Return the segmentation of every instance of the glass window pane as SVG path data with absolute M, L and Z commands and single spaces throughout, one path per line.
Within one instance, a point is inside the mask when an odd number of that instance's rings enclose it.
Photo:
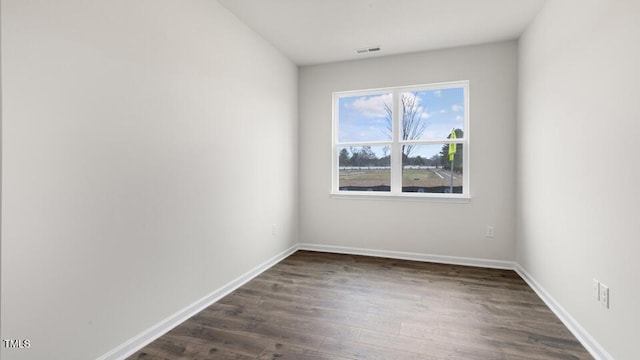
M 463 167 L 462 144 L 455 144 L 455 146 L 448 144 L 438 144 L 436 145 L 415 145 L 409 151 L 406 146 L 403 150 L 402 189 L 403 192 L 431 193 L 463 193 Z
M 390 146 L 362 146 L 360 147 L 338 147 L 339 181 L 339 191 L 390 191 Z
M 402 104 L 402 140 L 442 140 L 447 139 L 453 129 L 460 129 L 464 134 L 464 121 L 466 109 L 464 107 L 464 88 L 453 88 L 407 92 L 403 92 L 400 97 Z
M 389 92 L 388 94 L 379 94 L 366 96 L 342 97 L 338 99 L 338 142 L 344 142 L 367 141 L 380 141 L 391 140 L 392 118 L 392 96 Z

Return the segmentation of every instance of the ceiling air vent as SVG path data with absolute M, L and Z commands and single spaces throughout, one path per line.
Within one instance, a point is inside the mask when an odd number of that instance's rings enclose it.
M 372 52 L 376 52 L 380 51 L 380 47 L 369 47 L 367 48 L 357 49 L 356 52 L 358 54 L 363 54 Z

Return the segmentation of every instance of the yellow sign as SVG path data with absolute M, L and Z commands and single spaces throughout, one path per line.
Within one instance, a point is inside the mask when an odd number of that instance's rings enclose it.
M 449 161 L 453 161 L 454 159 L 454 155 L 456 154 L 457 150 L 457 144 L 455 143 L 451 143 L 453 144 L 449 144 L 448 154 L 449 156 Z M 455 128 L 453 128 L 451 134 L 450 139 L 456 139 L 456 137 Z

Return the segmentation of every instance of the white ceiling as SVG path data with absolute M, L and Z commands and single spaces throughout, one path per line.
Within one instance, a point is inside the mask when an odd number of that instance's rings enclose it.
M 249 26 L 274 45 L 298 65 L 306 65 L 436 49 L 514 39 L 520 35 L 542 6 L 545 0 L 217 0 Z M 373 46 L 382 47 L 380 52 L 361 55 L 355 53 L 356 49 Z

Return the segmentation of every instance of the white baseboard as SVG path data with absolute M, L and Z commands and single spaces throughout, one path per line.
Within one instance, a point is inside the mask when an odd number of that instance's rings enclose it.
M 370 249 L 347 247 L 327 245 L 321 245 L 305 243 L 298 243 L 298 250 L 304 250 L 324 252 L 380 257 L 427 262 L 481 267 L 490 268 L 506 269 L 513 270 L 515 266 L 515 262 L 507 261 L 495 260 L 472 258 L 448 256 L 396 251 Z
M 280 253 L 260 264 L 244 274 L 199 300 L 170 316 L 98 358 L 97 360 L 115 360 L 124 359 L 150 343 L 183 322 L 241 286 L 293 253 L 299 248 L 297 244 Z
M 536 293 L 552 311 L 563 323 L 596 360 L 613 360 L 613 358 L 577 321 L 536 281 L 526 270 L 516 263 L 515 270 Z
M 462 257 L 371 249 L 302 243 L 298 243 L 252 269 L 248 272 L 183 309 L 170 316 L 157 324 L 105 354 L 96 360 L 117 360 L 126 358 L 194 315 L 246 283 L 274 265 L 298 250 L 303 250 L 334 253 L 358 255 L 449 264 L 515 270 L 574 335 L 596 360 L 612 360 L 613 358 L 566 310 L 548 294 L 541 285 L 516 262 Z

